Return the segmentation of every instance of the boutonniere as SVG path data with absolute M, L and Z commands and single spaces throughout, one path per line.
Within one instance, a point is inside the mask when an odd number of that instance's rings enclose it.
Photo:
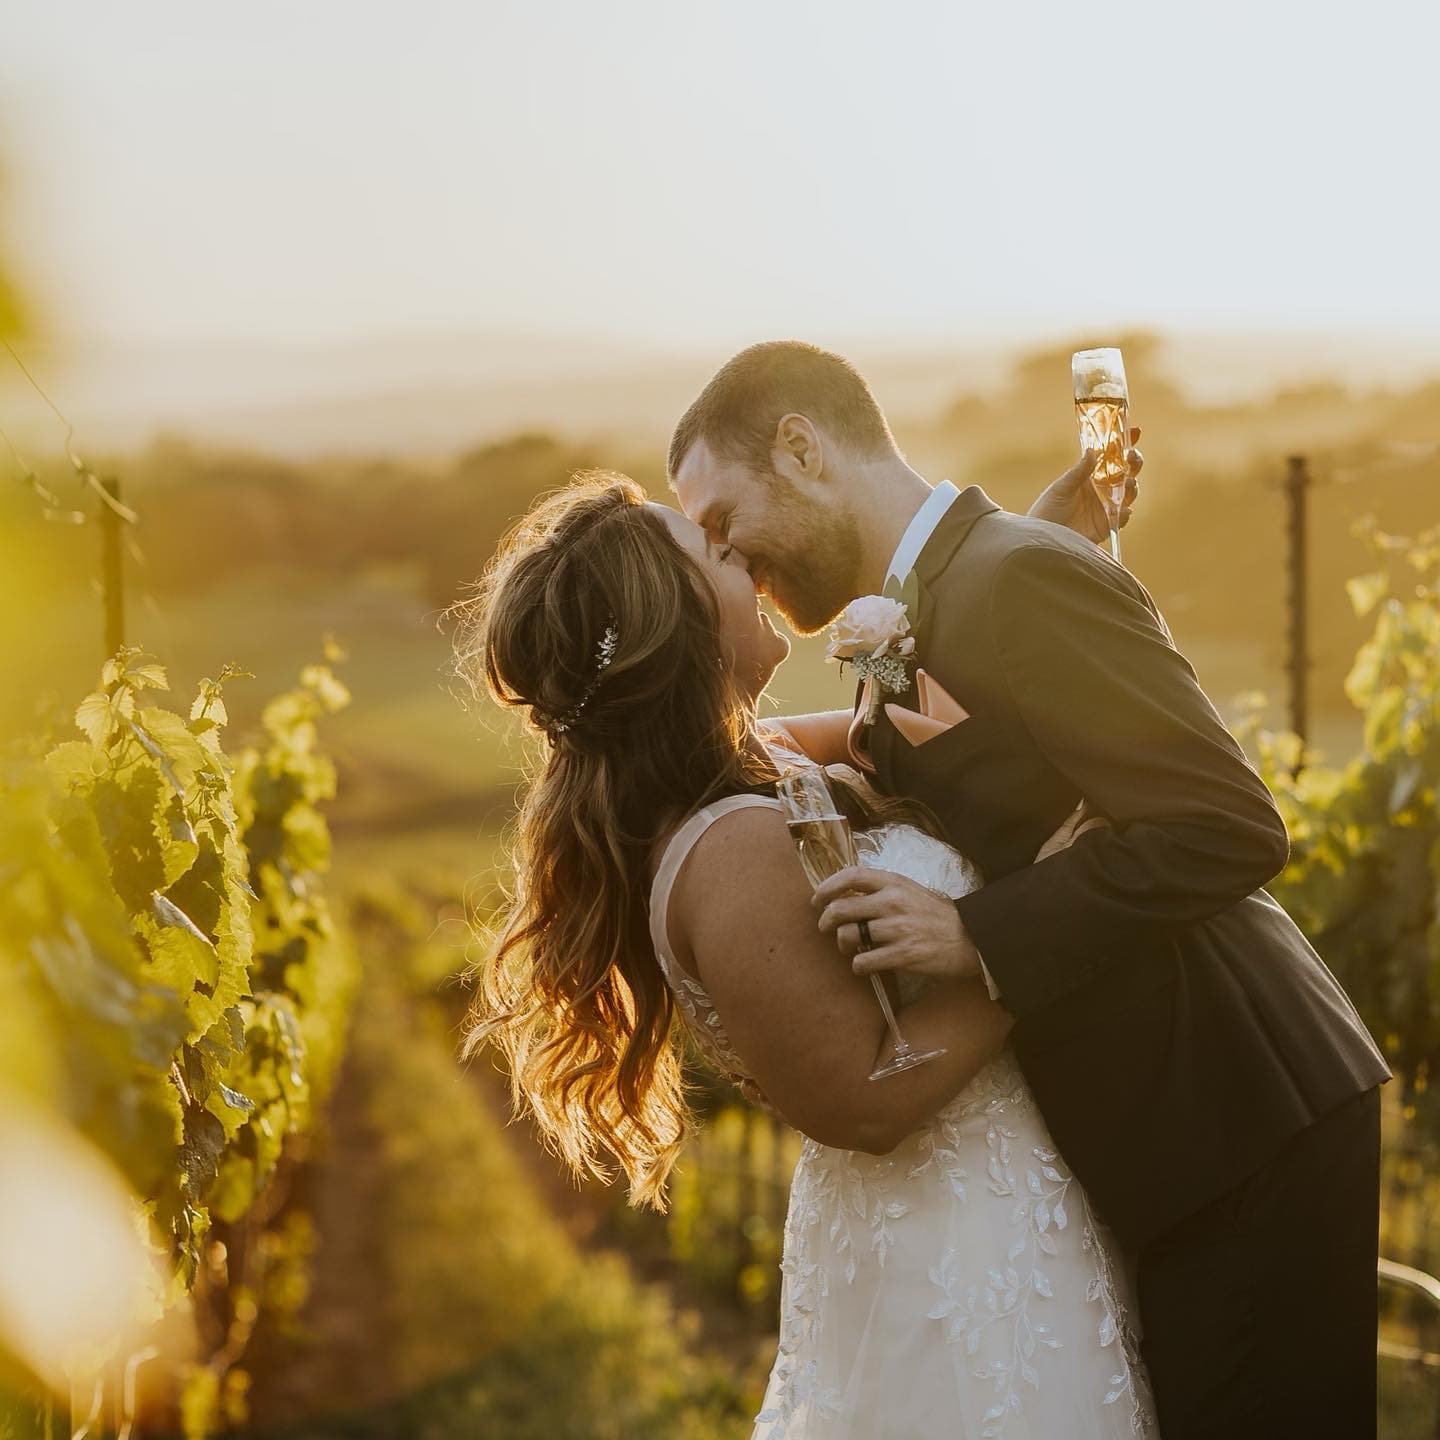
M 850 664 L 861 679 L 875 682 L 863 722 L 866 726 L 874 725 L 884 693 L 902 694 L 910 684 L 907 666 L 914 657 L 915 642 L 910 633 L 909 602 L 919 590 L 913 574 L 902 584 L 892 579 L 887 585 L 885 595 L 866 595 L 851 602 L 831 626 L 827 659 Z

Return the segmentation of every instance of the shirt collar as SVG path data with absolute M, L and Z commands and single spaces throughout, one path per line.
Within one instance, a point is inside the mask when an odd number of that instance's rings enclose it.
M 887 582 L 892 578 L 902 581 L 913 569 L 926 544 L 960 493 L 956 486 L 947 480 L 934 487 L 904 532 L 891 560 L 886 577 Z

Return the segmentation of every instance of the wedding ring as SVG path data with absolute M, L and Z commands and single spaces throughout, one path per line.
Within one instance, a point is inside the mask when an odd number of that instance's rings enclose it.
M 862 952 L 871 950 L 875 948 L 868 921 L 863 919 L 858 924 Z

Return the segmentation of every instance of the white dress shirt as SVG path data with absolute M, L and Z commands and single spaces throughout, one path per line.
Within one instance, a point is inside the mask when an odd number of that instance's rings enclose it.
M 934 487 L 911 521 L 901 538 L 887 570 L 886 583 L 893 579 L 903 582 L 913 569 L 926 544 L 960 493 L 957 487 L 947 480 Z M 980 962 L 982 975 L 991 998 L 998 1001 L 1001 994 L 982 958 Z
M 924 547 L 943 518 L 960 493 L 957 487 L 947 480 L 934 487 L 911 521 L 901 538 L 887 570 L 886 583 L 892 578 L 902 582 L 913 569 Z

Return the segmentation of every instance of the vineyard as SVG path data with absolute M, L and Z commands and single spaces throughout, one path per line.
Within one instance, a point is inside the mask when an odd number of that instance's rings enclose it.
M 350 1370 L 337 1335 L 326 1384 L 342 1422 L 307 1421 L 305 1436 L 405 1433 L 442 1415 L 463 1427 L 505 1422 L 519 1436 L 726 1437 L 749 1409 L 722 1371 L 687 1354 L 694 1324 L 677 1320 L 659 1294 L 638 1289 L 621 1261 L 583 1262 L 559 1227 L 536 1216 L 525 1181 L 484 1106 L 462 1103 L 453 1059 L 437 1044 L 413 902 L 394 912 L 375 896 L 356 906 L 349 934 L 335 924 L 324 891 L 331 841 L 317 805 L 334 794 L 334 768 L 316 746 L 320 725 L 349 701 L 331 652 L 263 710 L 267 744 L 224 752 L 225 688 L 244 678 L 229 668 L 203 683 L 186 717 L 148 701 L 168 687 L 164 669 L 133 649 L 116 656 L 74 717 L 84 739 L 28 743 L 6 759 L 3 809 L 3 1122 L 0 1194 L 7 1196 L 7 1261 L 0 1267 L 6 1436 L 181 1435 L 189 1440 L 246 1427 L 252 1419 L 252 1358 L 308 1337 L 300 1315 L 315 1300 L 311 1262 L 318 1243 L 344 1244 L 338 1233 L 320 1234 L 303 1196 L 318 1119 L 333 1091 L 344 1046 L 370 1082 L 359 1124 L 366 1142 L 344 1157 L 349 1184 L 369 1169 L 382 1233 L 403 1238 L 405 1263 L 390 1270 L 372 1236 L 349 1258 L 376 1271 L 397 1341 L 361 1420 L 352 1409 L 380 1377 Z M 405 982 L 374 973 L 358 995 L 357 943 L 414 945 Z M 402 1237 L 442 1225 L 434 1248 Z M 588 1369 L 594 1409 L 575 1398 Z M 463 1176 L 484 1178 L 472 1192 L 455 1188 Z
M 349 699 L 327 663 L 307 667 L 299 685 L 265 708 L 266 744 L 225 753 L 225 687 L 240 677 L 228 667 L 202 685 L 185 715 L 151 702 L 169 688 L 164 668 L 129 648 L 111 660 L 74 715 L 83 737 L 6 756 L 0 826 L 0 925 L 6 1042 L 0 1049 L 6 1179 L 46 1186 L 17 1194 L 7 1216 L 7 1244 L 42 1270 L 6 1266 L 6 1360 L 69 1396 L 68 1427 L 89 1432 L 104 1419 L 129 1435 L 143 1366 L 168 1360 L 180 1382 L 170 1402 L 188 1434 L 204 1434 L 243 1408 L 245 1345 L 262 1297 L 284 1292 L 274 1279 L 295 1248 L 293 1228 L 271 1224 L 284 1197 L 285 1167 L 327 1096 L 339 1058 L 354 979 L 353 958 L 333 926 L 322 887 L 330 841 L 317 805 L 334 793 L 334 770 L 317 748 L 317 722 Z M 175 1351 L 182 1311 L 198 1333 L 225 1337 L 208 1355 Z
M 503 872 L 503 826 L 514 799 L 515 740 L 451 763 L 452 730 L 411 694 L 433 686 L 433 650 L 417 662 L 413 629 L 389 636 L 378 596 L 443 595 L 474 544 L 457 545 L 461 501 L 437 483 L 425 501 L 448 558 L 358 581 L 320 544 L 326 513 L 244 544 L 281 557 L 273 570 L 229 582 L 224 537 L 210 524 L 206 559 L 144 623 L 165 630 L 182 605 L 196 616 L 181 645 L 116 648 L 94 681 L 31 706 L 0 759 L 0 1440 L 276 1435 L 308 1440 L 475 1433 L 521 1440 L 731 1440 L 746 1435 L 773 1348 L 781 1233 L 798 1136 L 693 1065 L 699 1132 L 673 1178 L 669 1214 L 633 1211 L 616 1188 L 572 1185 L 507 1112 L 504 1080 L 487 1057 L 466 1072 L 456 1064 L 466 971 Z M 1355 998 L 1399 1077 L 1387 1094 L 1383 1253 L 1426 1271 L 1440 1269 L 1440 1109 L 1430 1082 L 1440 1046 L 1440 530 L 1401 539 L 1370 525 L 1363 537 L 1374 562 L 1349 585 L 1348 605 L 1367 632 L 1344 686 L 1363 728 L 1357 754 L 1337 765 L 1264 722 L 1261 702 L 1239 730 L 1280 801 L 1292 838 L 1292 863 L 1273 887 Z M 1434 1410 L 1422 1360 L 1440 1347 L 1429 1312 L 1389 1297 L 1382 1336 L 1392 1415 L 1421 1434 Z M 65 560 L 64 529 L 10 527 L 9 567 L 56 615 L 95 619 L 81 564 Z M 155 585 L 216 492 L 192 480 L 148 495 L 159 558 L 145 583 Z M 540 442 L 518 442 L 466 465 L 517 470 L 504 504 L 518 506 L 581 456 Z M 26 637 L 56 678 L 74 674 L 77 628 L 60 619 Z M 369 647 L 321 638 L 332 626 L 320 592 L 365 618 Z M 322 582 L 304 590 L 281 540 L 315 545 Z M 390 567 L 397 532 L 377 504 L 362 524 Z M 27 468 L 22 499 L 52 518 L 68 510 Z M 172 648 L 206 675 L 171 704 Z M 276 685 L 278 656 L 296 678 Z

